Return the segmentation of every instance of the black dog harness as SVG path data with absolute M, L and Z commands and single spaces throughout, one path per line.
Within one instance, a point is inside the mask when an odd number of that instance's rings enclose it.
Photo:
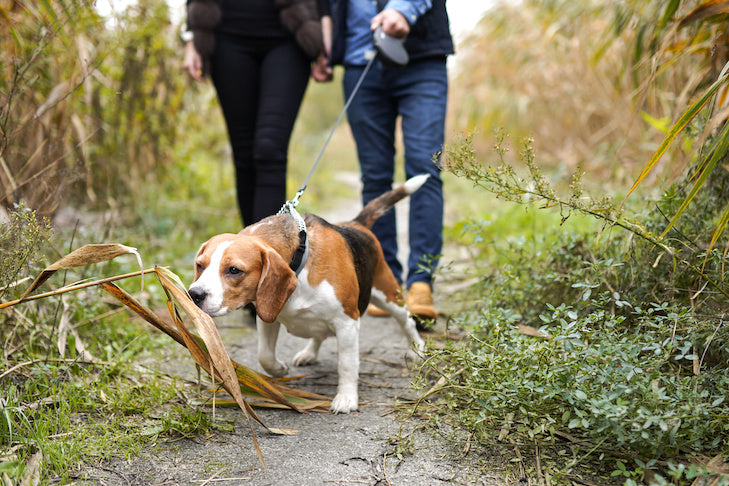
M 278 214 L 289 214 L 296 222 L 299 229 L 299 244 L 293 255 L 289 265 L 290 267 L 296 274 L 298 276 L 306 264 L 309 252 L 309 242 L 306 230 L 306 225 L 303 219 L 295 208 L 298 202 L 299 193 L 294 200 L 286 202 L 281 209 Z

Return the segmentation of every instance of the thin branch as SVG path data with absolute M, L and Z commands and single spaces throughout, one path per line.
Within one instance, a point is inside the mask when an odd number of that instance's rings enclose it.
M 0 303 L 0 309 L 13 306 L 25 302 L 53 296 L 90 287 L 125 279 L 143 275 L 156 272 L 157 271 L 153 268 L 116 276 L 110 277 L 98 280 L 82 283 L 60 288 L 56 290 L 32 296 L 3 303 Z

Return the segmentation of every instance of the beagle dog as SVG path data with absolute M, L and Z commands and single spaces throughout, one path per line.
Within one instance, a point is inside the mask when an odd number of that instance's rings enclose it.
M 333 225 L 314 215 L 304 214 L 305 230 L 290 213 L 270 216 L 236 234 L 216 235 L 202 245 L 195 258 L 195 279 L 189 288 L 190 297 L 205 312 L 213 317 L 222 315 L 251 303 L 256 304 L 259 363 L 266 372 L 275 377 L 285 376 L 289 368 L 275 357 L 275 347 L 281 323 L 292 335 L 309 339 L 308 344 L 292 358 L 295 366 L 309 365 L 315 361 L 321 344 L 327 337 L 336 336 L 338 355 L 338 389 L 329 409 L 335 413 L 346 413 L 358 409 L 359 339 L 360 318 L 371 301 L 395 318 L 413 346 L 421 351 L 425 344 L 417 332 L 415 322 L 403 304 L 398 282 L 385 262 L 379 242 L 370 230 L 374 222 L 397 202 L 420 188 L 428 176 L 419 175 L 368 203 L 353 221 Z

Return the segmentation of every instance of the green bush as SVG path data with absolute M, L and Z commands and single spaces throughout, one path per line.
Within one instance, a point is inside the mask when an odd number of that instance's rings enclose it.
M 476 248 L 489 247 L 485 253 L 494 265 L 481 261 L 477 266 L 483 273 L 476 285 L 477 307 L 454 318 L 451 323 L 466 330 L 472 339 L 432 348 L 418 375 L 421 385 L 431 388 L 438 379 L 440 394 L 431 412 L 452 417 L 485 447 L 491 446 L 502 428 L 508 423 L 521 444 L 540 444 L 553 451 L 566 444 L 578 452 L 569 460 L 545 451 L 544 460 L 556 475 L 570 475 L 581 465 L 596 459 L 600 476 L 607 477 L 612 472 L 631 481 L 673 477 L 694 467 L 693 474 L 708 474 L 694 458 L 729 454 L 728 404 L 729 380 L 725 372 L 729 357 L 726 348 L 729 332 L 723 318 L 729 309 L 722 272 L 728 260 L 722 251 L 703 252 L 727 196 L 726 171 L 720 167 L 710 186 L 693 200 L 706 218 L 687 217 L 663 240 L 654 234 L 669 211 L 682 201 L 680 182 L 652 207 L 645 205 L 634 220 L 625 216 L 629 210 L 607 200 L 594 201 L 582 195 L 578 177 L 574 177 L 569 194 L 562 196 L 538 170 L 528 143 L 522 153 L 523 169 L 509 165 L 501 158 L 490 167 L 475 161 L 467 138 L 446 150 L 447 169 L 504 199 L 534 206 L 558 208 L 563 218 L 586 213 L 600 223 L 592 236 L 557 227 L 523 239 L 487 239 L 485 234 L 469 237 Z M 502 154 L 501 141 L 497 141 L 497 155 Z

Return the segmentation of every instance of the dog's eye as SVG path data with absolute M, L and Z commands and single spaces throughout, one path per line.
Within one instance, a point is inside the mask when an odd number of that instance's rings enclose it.
M 233 266 L 232 266 L 228 268 L 227 273 L 234 276 L 243 273 L 243 271 L 237 267 Z
M 196 265 L 196 270 L 201 273 L 204 271 L 204 266 L 202 264 L 198 263 Z

